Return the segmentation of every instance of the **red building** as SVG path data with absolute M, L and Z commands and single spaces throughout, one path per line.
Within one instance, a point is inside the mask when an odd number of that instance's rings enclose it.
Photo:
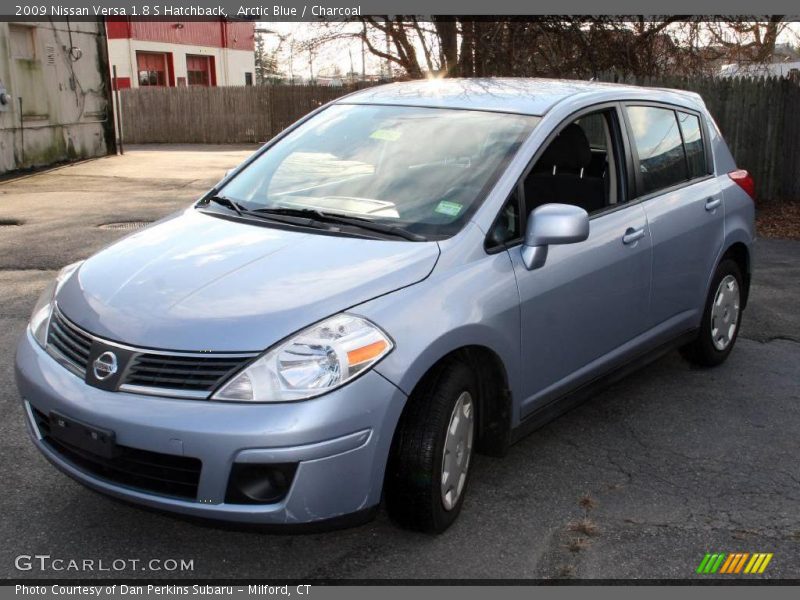
M 161 21 L 124 18 L 115 18 L 106 21 L 110 65 L 116 67 L 119 87 L 162 86 L 180 86 L 253 85 L 255 68 L 254 60 L 255 24 L 251 22 L 216 20 Z

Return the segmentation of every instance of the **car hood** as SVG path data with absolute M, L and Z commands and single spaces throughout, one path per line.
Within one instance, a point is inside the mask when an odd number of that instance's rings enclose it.
M 373 240 L 295 231 L 232 221 L 189 209 L 119 241 L 88 259 L 60 289 L 57 299 L 58 307 L 69 319 L 95 335 L 133 346 L 188 351 L 261 351 L 294 332 L 328 316 L 427 278 L 439 257 L 438 243 Z

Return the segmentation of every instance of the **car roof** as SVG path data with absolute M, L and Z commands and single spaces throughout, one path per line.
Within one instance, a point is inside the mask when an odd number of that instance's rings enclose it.
M 688 106 L 696 109 L 703 105 L 700 96 L 692 92 L 588 81 L 535 78 L 476 78 L 472 79 L 444 78 L 393 83 L 364 89 L 342 97 L 337 103 L 350 104 L 381 104 L 496 111 L 542 116 L 561 101 L 578 96 L 587 103 L 628 99 L 662 101 Z

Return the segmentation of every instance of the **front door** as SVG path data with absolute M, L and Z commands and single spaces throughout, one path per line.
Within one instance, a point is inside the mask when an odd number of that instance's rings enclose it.
M 563 123 L 523 180 L 524 210 L 527 215 L 541 204 L 556 203 L 573 204 L 585 209 L 590 217 L 590 232 L 587 241 L 565 245 L 550 245 L 544 266 L 530 271 L 524 265 L 519 247 L 509 249 L 520 294 L 521 312 L 521 352 L 524 386 L 520 417 L 524 418 L 533 411 L 590 380 L 604 370 L 626 351 L 629 342 L 646 331 L 648 320 L 652 254 L 652 241 L 645 212 L 640 204 L 629 204 L 628 159 L 621 133 L 620 106 L 615 105 L 581 114 Z
M 529 272 L 521 259 L 519 248 L 509 250 L 520 292 L 522 333 L 522 366 L 525 384 L 525 397 L 521 406 L 521 417 L 596 376 L 612 359 L 614 351 L 645 331 L 647 324 L 651 274 L 651 240 L 644 211 L 638 203 L 591 219 L 589 239 L 576 244 L 550 247 L 544 267 Z

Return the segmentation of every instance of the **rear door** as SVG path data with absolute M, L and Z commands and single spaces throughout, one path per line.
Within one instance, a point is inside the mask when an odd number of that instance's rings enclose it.
M 625 107 L 625 119 L 633 154 L 636 195 L 645 211 L 652 239 L 653 268 L 649 326 L 662 329 L 665 334 L 696 326 L 702 309 L 709 277 L 722 246 L 724 234 L 724 210 L 720 186 L 714 176 L 704 119 L 699 113 L 687 109 L 652 103 L 628 103 Z

